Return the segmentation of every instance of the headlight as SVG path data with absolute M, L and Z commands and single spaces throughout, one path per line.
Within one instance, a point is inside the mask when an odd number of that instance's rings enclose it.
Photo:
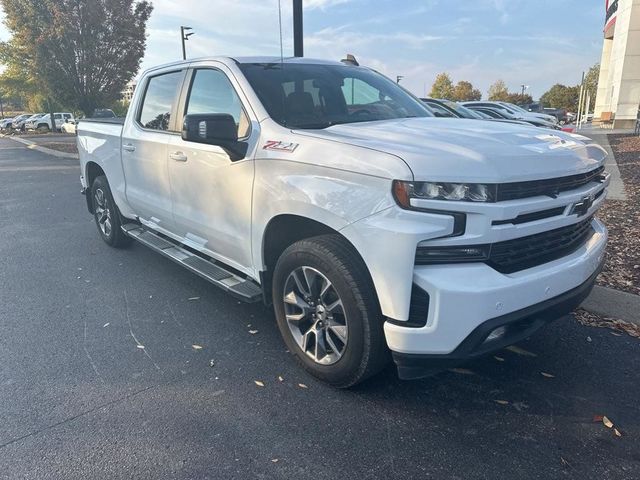
M 395 180 L 393 183 L 393 193 L 396 200 L 399 205 L 404 208 L 412 208 L 410 201 L 412 198 L 434 200 L 462 201 L 473 202 L 494 202 L 496 197 L 496 185 L 488 184 L 451 183 L 435 182 L 408 182 Z

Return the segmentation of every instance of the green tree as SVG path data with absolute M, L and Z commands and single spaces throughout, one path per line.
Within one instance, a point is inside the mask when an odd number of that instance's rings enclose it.
M 482 95 L 479 89 L 474 89 L 472 84 L 467 81 L 459 81 L 455 86 L 453 90 L 453 100 L 460 101 L 476 101 L 481 100 Z
M 507 86 L 503 80 L 498 80 L 488 88 L 488 100 L 493 101 L 508 101 L 509 92 Z
M 563 108 L 572 111 L 577 111 L 580 87 L 578 86 L 569 87 L 561 84 L 556 84 L 541 96 L 540 101 L 545 107 L 558 108 Z
M 601 64 L 597 63 L 589 69 L 585 76 L 585 90 L 590 96 L 590 100 L 589 111 L 591 111 L 595 108 L 595 104 L 597 92 L 599 76 L 600 72 L 600 65 Z M 587 93 L 584 94 L 587 95 Z
M 447 73 L 441 73 L 437 75 L 437 76 L 432 86 L 429 96 L 433 98 L 445 99 L 454 100 L 454 88 L 453 83 L 450 77 Z
M 507 97 L 507 102 L 512 103 L 516 105 L 527 105 L 533 103 L 533 99 L 530 94 L 513 93 L 509 93 Z
M 19 77 L 25 82 L 22 95 L 44 94 L 52 97 L 69 108 L 83 111 L 88 116 L 95 108 L 111 104 L 119 98 L 126 83 L 137 73 L 146 45 L 146 24 L 152 10 L 152 4 L 147 0 L 0 0 L 5 16 L 5 24 L 12 36 L 8 41 L 0 44 L 0 61 L 7 65 L 7 69 L 0 79 L 0 86 L 5 87 Z

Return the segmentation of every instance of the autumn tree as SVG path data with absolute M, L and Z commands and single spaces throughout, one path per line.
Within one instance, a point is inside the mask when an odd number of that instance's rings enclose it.
M 579 99 L 579 95 L 580 87 L 578 86 L 569 87 L 561 84 L 556 84 L 541 96 L 540 101 L 545 107 L 558 108 L 562 108 L 576 112 Z
M 0 59 L 7 67 L 0 80 L 0 85 L 4 86 L 19 77 L 25 82 L 26 94 L 43 93 L 53 96 L 58 102 L 90 115 L 95 108 L 110 105 L 118 99 L 127 82 L 137 73 L 146 45 L 146 23 L 152 11 L 152 4 L 147 0 L 0 0 L 5 16 L 5 24 L 12 36 L 8 41 L 0 43 Z
M 433 98 L 441 99 L 445 99 L 454 100 L 454 86 L 452 81 L 450 77 L 447 73 L 441 73 L 437 75 L 437 76 L 432 86 L 429 96 Z
M 470 82 L 466 81 L 459 81 L 455 86 L 453 90 L 453 100 L 460 101 L 477 101 L 481 100 L 482 95 L 480 90 L 474 88 Z
M 509 94 L 507 86 L 503 80 L 498 80 L 488 88 L 488 101 L 508 101 Z

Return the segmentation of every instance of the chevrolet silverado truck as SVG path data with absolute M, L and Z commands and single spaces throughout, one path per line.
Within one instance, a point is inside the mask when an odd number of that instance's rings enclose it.
M 287 346 L 308 372 L 333 385 L 347 388 L 377 373 L 392 358 L 402 379 L 413 379 L 473 359 L 522 340 L 547 323 L 570 312 L 587 296 L 603 263 L 608 231 L 594 216 L 605 199 L 609 178 L 604 169 L 605 151 L 586 137 L 514 124 L 475 120 L 434 118 L 421 101 L 375 70 L 353 64 L 305 59 L 213 57 L 170 64 L 144 71 L 125 119 L 82 120 L 77 127 L 82 189 L 102 239 L 111 247 L 123 247 L 136 240 L 245 301 L 272 303 L 278 327 Z

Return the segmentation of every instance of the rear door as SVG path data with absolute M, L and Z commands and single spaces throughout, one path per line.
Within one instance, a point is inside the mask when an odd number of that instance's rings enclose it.
M 178 68 L 145 77 L 145 84 L 140 87 L 144 89 L 137 104 L 137 109 L 125 123 L 122 136 L 122 162 L 126 183 L 126 196 L 129 204 L 143 222 L 157 229 L 173 232 L 174 228 L 170 182 L 167 167 L 167 147 L 169 140 L 177 134 L 175 114 L 178 96 L 187 70 Z
M 247 273 L 251 266 L 251 213 L 254 164 L 251 152 L 244 159 L 232 161 L 226 151 L 219 146 L 183 141 L 180 135 L 170 137 L 168 153 L 169 171 L 172 190 L 174 216 L 177 230 L 185 243 Z M 259 134 L 258 121 L 250 121 L 248 105 L 231 74 L 224 65 L 220 64 L 217 68 L 206 66 L 191 69 L 187 79 L 181 107 L 182 114 L 226 113 L 233 116 L 238 126 L 238 138 L 249 142 L 248 153 L 253 151 Z

